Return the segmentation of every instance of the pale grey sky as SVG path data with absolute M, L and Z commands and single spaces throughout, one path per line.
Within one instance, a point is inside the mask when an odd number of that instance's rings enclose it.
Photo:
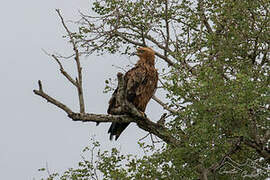
M 73 122 L 60 110 L 39 97 L 33 94 L 32 90 L 37 87 L 37 80 L 42 80 L 44 90 L 74 109 L 77 108 L 77 93 L 59 73 L 57 64 L 42 52 L 42 48 L 52 53 L 57 52 L 67 55 L 70 51 L 70 47 L 62 37 L 64 31 L 55 10 L 57 8 L 61 9 L 64 18 L 76 20 L 78 16 L 78 10 L 89 12 L 91 1 L 85 0 L 69 1 L 59 0 L 35 1 L 37 0 L 15 1 L 1 2 L 0 13 L 1 20 L 0 39 L 0 50 L 1 54 L 0 67 L 0 79 L 1 85 L 0 102 L 1 112 L 0 139 L 0 179 L 11 180 L 17 180 L 40 179 L 42 174 L 38 172 L 38 168 L 45 167 L 47 162 L 51 171 L 62 171 L 70 167 L 74 167 L 79 160 L 82 149 L 88 144 L 91 136 L 96 135 L 96 139 L 100 141 L 103 149 L 109 149 L 113 147 L 121 148 L 121 152 L 140 154 L 137 143 L 139 138 L 143 137 L 146 133 L 134 125 L 130 126 L 121 136 L 117 142 L 110 141 L 107 132 L 109 124 L 102 124 L 97 127 L 92 123 Z M 119 70 L 112 66 L 113 64 L 123 67 L 132 61 L 136 61 L 136 57 L 130 57 L 105 55 L 101 57 L 91 56 L 83 61 L 84 84 L 85 98 L 87 112 L 96 113 L 106 113 L 107 104 L 111 94 L 102 94 L 105 85 L 104 81 L 110 77 L 114 77 Z M 148 106 L 146 113 L 151 118 L 157 120 L 162 113 L 161 109 L 153 100 Z M 73 61 L 68 61 L 65 65 L 67 69 L 72 69 Z

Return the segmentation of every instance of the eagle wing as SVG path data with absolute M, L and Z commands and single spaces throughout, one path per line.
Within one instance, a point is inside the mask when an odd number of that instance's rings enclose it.
M 142 67 L 136 66 L 135 67 L 131 69 L 125 74 L 124 78 L 126 85 L 127 100 L 132 103 L 137 95 L 141 93 L 141 88 L 139 88 L 145 79 L 146 73 L 146 71 L 141 68 Z M 110 140 L 112 140 L 114 135 L 116 136 L 115 139 L 116 141 L 120 135 L 129 124 L 130 123 L 112 123 L 108 131 L 109 134 L 110 132 Z M 112 111 L 113 108 L 117 108 L 118 105 L 116 103 L 116 97 L 118 90 L 118 88 L 116 88 L 109 102 L 109 107 L 107 111 L 108 114 L 114 114 Z
M 132 103 L 138 108 L 136 103 L 135 105 L 134 102 L 135 98 L 143 92 L 143 88 L 142 87 L 146 84 L 147 78 L 146 76 L 147 74 L 145 69 L 139 66 L 137 66 L 129 70 L 125 75 L 125 80 L 127 84 L 126 88 L 127 96 L 127 100 Z M 145 111 L 141 109 L 140 109 L 138 110 Z
M 146 78 L 146 71 L 141 68 L 137 66 L 136 66 L 125 73 L 124 79 L 126 84 L 127 100 L 132 103 L 134 99 L 137 95 L 141 94 L 142 90 L 143 90 L 140 85 L 143 84 Z M 112 96 L 109 101 L 109 106 L 107 112 L 109 114 L 114 114 L 112 111 L 113 108 L 117 108 L 118 105 L 116 103 L 116 97 L 118 93 L 118 86 L 113 93 Z M 135 103 L 134 105 L 136 106 Z

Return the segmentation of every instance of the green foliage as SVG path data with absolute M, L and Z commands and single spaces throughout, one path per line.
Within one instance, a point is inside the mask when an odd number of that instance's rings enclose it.
M 106 52 L 128 54 L 139 44 L 151 46 L 158 52 L 171 59 L 174 64 L 162 72 L 160 76 L 169 107 L 174 108 L 177 112 L 171 114 L 171 120 L 166 122 L 166 126 L 173 135 L 182 142 L 180 147 L 174 148 L 169 145 L 156 149 L 143 144 L 141 148 L 152 153 L 141 158 L 130 155 L 123 155 L 116 149 L 97 153 L 98 160 L 90 162 L 84 161 L 79 163 L 79 169 L 69 169 L 60 179 L 95 179 L 95 171 L 104 179 L 198 179 L 202 168 L 207 170 L 208 179 L 234 179 L 251 178 L 262 179 L 269 176 L 269 160 L 263 151 L 270 157 L 269 138 L 264 140 L 270 128 L 270 114 L 269 110 L 270 94 L 269 64 L 270 54 L 270 0 L 253 0 L 189 1 L 185 0 L 179 1 L 174 0 L 168 1 L 169 8 L 166 8 L 166 1 L 156 0 L 98 0 L 93 3 L 92 9 L 98 16 L 80 24 L 79 31 L 75 36 L 83 49 L 88 53 L 97 52 L 102 53 Z M 110 90 L 111 80 L 107 80 L 105 91 Z M 52 179 L 59 174 L 48 177 Z M 95 141 L 94 147 L 99 148 Z M 160 55 L 160 59 L 167 60 Z

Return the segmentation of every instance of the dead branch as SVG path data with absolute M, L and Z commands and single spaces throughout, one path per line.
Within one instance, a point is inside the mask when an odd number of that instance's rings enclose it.
M 88 122 L 105 123 L 117 122 L 120 123 L 127 123 L 134 122 L 134 118 L 131 117 L 127 115 L 117 115 L 101 114 L 83 113 L 74 113 L 74 112 L 71 114 L 67 116 L 72 119 L 74 121 Z
M 77 70 L 78 75 L 78 79 L 77 77 L 75 83 L 74 82 L 74 80 L 71 80 L 71 77 L 67 75 L 65 75 L 69 81 L 73 84 L 77 84 L 76 85 L 79 98 L 80 111 L 81 113 L 85 113 L 85 107 L 83 94 L 82 81 L 82 68 L 80 64 L 80 56 L 76 43 L 72 34 L 66 25 L 64 20 L 61 14 L 59 9 L 56 9 L 56 11 L 61 20 L 61 22 L 63 26 L 67 33 L 71 43 L 72 43 L 73 49 L 75 53 L 75 58 Z M 60 69 L 63 74 L 65 74 L 62 70 Z M 60 67 L 61 68 L 61 64 Z
M 133 108 L 131 104 L 127 104 L 131 109 L 130 113 L 133 115 L 112 115 L 100 114 L 80 113 L 76 113 L 74 112 L 68 107 L 59 101 L 53 98 L 44 92 L 40 86 L 39 90 L 34 90 L 35 94 L 40 96 L 45 99 L 49 102 L 58 107 L 67 113 L 68 117 L 72 119 L 73 121 L 90 122 L 102 123 L 115 122 L 119 122 L 123 123 L 134 122 L 142 129 L 157 136 L 161 139 L 165 141 L 167 143 L 173 146 L 177 146 L 181 143 L 172 136 L 171 135 L 166 128 L 161 125 L 157 123 L 152 122 L 152 121 L 143 115 L 134 107 Z M 39 82 L 41 86 L 41 81 L 39 81 Z
M 38 82 L 39 86 L 39 90 L 33 90 L 33 91 L 35 94 L 40 96 L 47 100 L 49 102 L 53 104 L 58 107 L 64 111 L 69 115 L 73 113 L 71 109 L 59 101 L 53 98 L 44 92 L 42 88 L 42 84 L 40 80 Z
M 179 146 L 181 143 L 169 133 L 168 129 L 162 125 L 158 123 L 153 122 L 143 114 L 132 104 L 127 101 L 124 97 L 125 92 L 124 85 L 125 87 L 123 74 L 118 73 L 117 77 L 119 82 L 118 85 L 119 91 L 118 100 L 121 105 L 119 111 L 121 112 L 128 113 L 128 115 L 111 115 L 101 114 L 79 113 L 75 113 L 68 107 L 61 102 L 53 98 L 43 91 L 41 81 L 38 82 L 39 86 L 39 89 L 34 91 L 35 94 L 45 99 L 49 102 L 58 107 L 67 113 L 68 117 L 74 121 L 89 122 L 103 123 L 108 122 L 122 122 L 120 123 L 134 122 L 142 129 L 150 133 L 155 135 L 161 139 L 168 144 L 175 146 Z
M 70 108 L 61 102 L 52 97 L 43 91 L 42 87 L 42 83 L 39 79 L 38 83 L 39 85 L 39 89 L 37 90 L 33 90 L 34 93 L 39 96 L 43 98 L 49 102 L 50 103 L 58 107 L 67 113 L 68 117 L 75 121 L 90 122 L 133 122 L 134 120 L 133 118 L 126 115 L 111 115 L 99 114 L 81 113 L 77 113 L 73 112 Z
M 76 87 L 78 87 L 78 85 L 74 79 L 66 72 L 62 65 L 60 61 L 55 55 L 51 55 L 51 57 L 53 57 L 56 61 L 58 64 L 60 68 L 59 71 L 60 69 L 60 71 L 64 76 L 65 77 Z

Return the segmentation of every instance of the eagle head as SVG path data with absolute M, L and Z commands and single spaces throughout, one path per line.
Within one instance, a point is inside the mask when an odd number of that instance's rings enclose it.
M 151 65 L 154 65 L 155 61 L 155 53 L 151 48 L 147 47 L 141 47 L 137 49 L 137 51 L 136 55 L 139 56 L 140 60 L 144 60 L 147 63 Z

